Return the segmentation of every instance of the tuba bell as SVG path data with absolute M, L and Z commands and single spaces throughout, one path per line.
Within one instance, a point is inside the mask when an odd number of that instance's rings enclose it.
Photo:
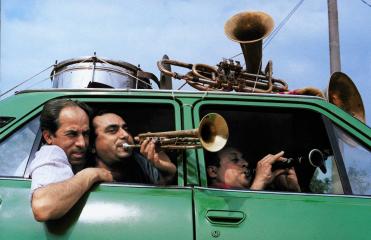
M 262 43 L 263 39 L 269 35 L 272 31 L 274 26 L 274 22 L 272 18 L 267 14 L 263 12 L 242 12 L 233 16 L 226 22 L 224 27 L 225 33 L 230 40 L 240 43 L 246 64 L 246 72 L 254 74 L 259 74 L 262 64 Z
M 348 77 L 345 73 L 339 72 L 335 72 L 331 75 L 327 91 L 326 90 L 325 95 L 329 102 L 332 103 L 350 114 L 364 123 L 366 122 L 364 106 L 359 92 L 357 88 L 353 82 L 350 77 Z
M 328 86 L 323 92 L 320 89 L 312 87 L 307 87 L 293 90 L 289 94 L 309 95 L 324 98 L 329 102 L 333 104 L 347 112 L 356 118 L 364 123 L 366 122 L 365 111 L 362 99 L 360 94 L 357 88 L 349 76 L 342 72 L 334 72 L 331 76 Z

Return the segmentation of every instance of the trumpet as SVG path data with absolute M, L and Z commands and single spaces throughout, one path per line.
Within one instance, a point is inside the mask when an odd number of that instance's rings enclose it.
M 198 128 L 187 130 L 172 131 L 152 133 L 142 133 L 135 137 L 139 142 L 139 144 L 132 144 L 134 145 L 124 144 L 123 146 L 125 150 L 129 150 L 135 148 L 139 148 L 144 140 L 150 138 L 155 140 L 157 145 L 164 149 L 194 149 L 202 147 L 208 151 L 213 152 L 219 151 L 224 147 L 227 142 L 229 134 L 228 126 L 224 118 L 220 115 L 216 113 L 209 113 L 203 117 L 200 123 Z
M 326 160 L 329 155 L 328 155 L 325 150 L 324 152 L 318 149 L 314 149 L 310 150 L 307 156 L 302 156 L 295 158 L 288 158 L 284 161 L 279 162 L 275 162 L 272 166 L 273 171 L 274 170 L 279 169 L 290 168 L 296 165 L 302 164 L 304 160 L 308 160 L 309 164 L 314 167 L 316 168 L 318 167 L 325 175 L 327 171 L 327 169 L 325 163 Z

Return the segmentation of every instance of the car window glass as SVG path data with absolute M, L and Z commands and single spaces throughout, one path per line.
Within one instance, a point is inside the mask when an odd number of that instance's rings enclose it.
M 316 193 L 323 193 L 344 194 L 343 190 L 334 157 L 330 156 L 325 159 L 325 166 L 326 172 L 324 172 L 319 168 L 316 169 L 311 180 L 310 185 L 309 187 L 311 192 Z
M 357 141 L 348 134 L 336 126 L 334 126 L 336 136 L 338 139 L 339 148 L 342 154 L 345 166 L 352 190 L 353 194 L 366 195 L 371 195 L 371 156 L 370 151 L 364 147 Z
M 337 167 L 334 160 L 333 152 L 321 114 L 313 111 L 302 109 L 276 108 L 261 108 L 255 107 L 233 106 L 203 105 L 200 110 L 200 118 L 208 113 L 213 112 L 219 113 L 226 119 L 229 129 L 229 137 L 227 145 L 239 149 L 251 168 L 255 168 L 257 163 L 268 154 L 276 154 L 282 150 L 285 151 L 284 157 L 293 159 L 293 164 L 299 183 L 302 192 L 311 193 L 320 193 L 343 194 L 343 189 L 340 180 Z M 213 155 L 204 150 L 204 155 L 206 160 L 205 167 L 207 164 L 207 159 L 214 159 Z M 264 190 L 286 191 L 275 186 Z
M 0 176 L 23 177 L 27 163 L 37 132 L 39 128 L 39 118 L 35 118 L 24 126 L 18 130 L 9 137 L 4 141 L 0 143 Z

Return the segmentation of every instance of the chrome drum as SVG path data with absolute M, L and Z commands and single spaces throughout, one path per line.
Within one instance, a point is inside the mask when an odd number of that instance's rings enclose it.
M 72 88 L 77 89 L 81 88 L 94 87 L 121 88 L 133 88 L 148 89 L 152 87 L 148 78 L 138 77 L 138 72 L 142 72 L 140 68 L 128 63 L 121 61 L 111 60 L 99 58 L 95 56 L 76 58 L 63 61 L 55 65 L 54 69 L 51 73 L 51 77 L 53 88 Z

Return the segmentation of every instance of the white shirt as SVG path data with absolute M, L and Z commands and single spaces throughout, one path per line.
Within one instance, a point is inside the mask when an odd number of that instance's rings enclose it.
M 58 146 L 54 145 L 43 145 L 40 149 L 36 154 L 34 159 L 31 163 L 30 168 L 30 177 L 32 178 L 31 191 L 31 195 L 37 189 L 44 186 L 48 185 L 52 183 L 60 182 L 68 179 L 74 176 L 71 166 L 63 149 Z

